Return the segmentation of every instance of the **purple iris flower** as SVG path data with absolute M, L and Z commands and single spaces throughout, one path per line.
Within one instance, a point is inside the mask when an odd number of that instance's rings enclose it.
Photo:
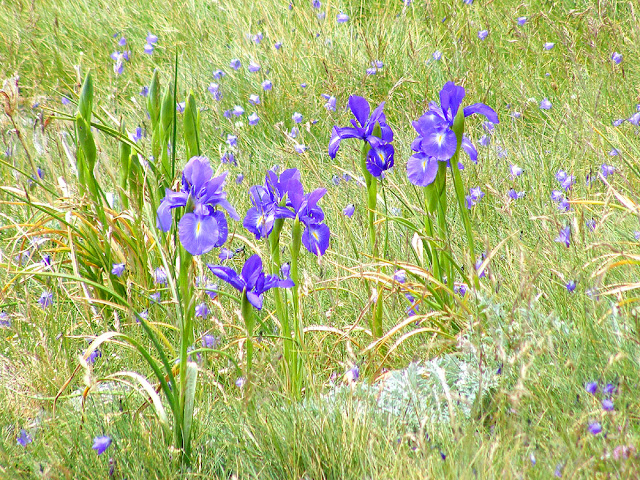
M 598 385 L 597 382 L 589 382 L 585 384 L 585 390 L 589 393 L 593 395 L 595 395 L 598 389 Z
M 218 79 L 218 80 L 225 76 L 226 74 L 223 70 L 219 69 L 213 71 L 213 75 L 214 79 Z
M 545 44 L 544 42 L 543 48 L 546 50 L 550 50 L 554 48 L 555 44 L 555 43 L 550 42 L 546 42 Z
M 611 58 L 615 64 L 620 64 L 623 58 L 623 55 L 617 52 L 613 52 L 611 56 Z
M 411 183 L 418 186 L 426 186 L 434 182 L 438 169 L 438 161 L 449 161 L 455 153 L 457 148 L 457 138 L 452 129 L 453 123 L 465 95 L 465 89 L 456 85 L 452 82 L 447 82 L 440 92 L 440 106 L 435 102 L 430 102 L 428 111 L 416 121 L 412 123 L 418 134 L 412 145 L 412 149 L 416 152 L 409 160 L 407 166 L 408 177 Z M 484 116 L 493 124 L 500 123 L 497 114 L 491 107 L 481 103 L 477 103 L 464 108 L 463 112 L 465 117 L 478 113 Z M 473 161 L 477 162 L 477 150 L 467 137 L 463 137 L 461 145 Z
M 573 293 L 575 291 L 576 287 L 576 282 L 573 280 L 571 280 L 565 285 L 567 290 L 569 293 Z
M 489 33 L 488 30 L 485 29 L 478 32 L 478 38 L 482 41 L 484 41 L 487 37 Z
M 303 115 L 301 113 L 297 112 L 295 112 L 292 116 L 293 121 L 296 123 L 301 123 L 303 119 Z
M 393 141 L 393 132 L 386 122 L 386 118 L 383 112 L 384 102 L 379 105 L 371 114 L 370 111 L 370 106 L 366 99 L 362 97 L 353 95 L 349 99 L 348 105 L 355 117 L 351 122 L 354 127 L 340 127 L 334 126 L 329 145 L 329 154 L 332 159 L 336 157 L 341 141 L 348 138 L 358 138 L 369 143 L 373 151 Z M 381 137 L 372 136 L 376 124 L 379 124 L 381 132 Z M 383 157 L 388 160 L 390 151 L 392 157 L 393 147 L 389 144 L 390 150 L 387 147 Z M 391 167 L 394 162 L 391 160 Z
M 526 22 L 527 21 L 527 17 L 523 16 L 519 17 L 518 16 L 517 23 L 519 26 L 523 26 Z
M 253 126 L 257 125 L 260 119 L 258 115 L 254 112 L 248 117 L 248 121 L 249 125 Z
M 242 65 L 239 59 L 232 59 L 230 62 L 230 66 L 236 71 L 240 69 Z
M 268 80 L 264 80 L 261 85 L 263 89 L 263 90 L 268 91 L 272 90 L 273 85 L 271 81 L 267 79 Z
M 226 198 L 227 194 L 222 189 L 227 172 L 217 177 L 213 177 L 213 171 L 207 158 L 195 156 L 191 159 L 184 168 L 182 176 L 182 188 L 180 192 L 175 192 L 169 189 L 165 190 L 165 196 L 160 205 L 157 212 L 157 227 L 166 232 L 170 230 L 172 221 L 171 209 L 179 207 L 187 207 L 187 211 L 180 220 L 178 226 L 179 238 L 184 248 L 193 255 L 200 255 L 224 244 L 228 235 L 228 229 L 226 216 L 218 207 L 223 208 L 234 220 L 239 220 L 239 216 Z
M 195 315 L 196 317 L 200 317 L 204 319 L 206 319 L 210 313 L 206 303 L 201 303 L 195 306 Z
M 571 228 L 569 224 L 561 229 L 558 236 L 555 240 L 555 242 L 562 243 L 564 243 L 567 248 L 570 246 Z
M 112 441 L 110 437 L 105 435 L 106 436 L 99 436 L 94 438 L 94 442 L 92 448 L 92 449 L 96 450 L 98 455 L 100 455 L 105 452 L 107 448 L 111 445 Z
M 614 404 L 612 400 L 608 399 L 604 399 L 603 401 L 602 399 L 602 406 L 603 410 L 608 411 L 613 411 L 614 409 Z
M 370 149 L 367 155 L 366 163 L 366 167 L 370 174 L 376 178 L 380 178 L 384 171 L 388 170 L 394 166 L 394 147 L 390 144 L 381 144 L 379 147 Z
M 261 66 L 257 63 L 254 61 L 250 61 L 248 68 L 249 72 L 254 73 L 258 72 L 261 68 Z
M 434 61 L 438 61 L 441 60 L 442 56 L 442 52 L 438 50 L 437 50 L 432 54 L 432 58 Z
M 341 13 L 338 14 L 336 18 L 338 24 L 339 23 L 344 23 L 348 22 L 350 18 L 348 15 L 341 12 Z
M 255 94 L 251 94 L 249 98 L 249 102 L 253 104 L 253 105 L 257 105 L 261 103 L 259 95 Z
M 520 167 L 514 164 L 510 165 L 510 171 L 512 178 L 518 177 L 519 176 L 523 173 L 523 169 Z
M 222 280 L 228 283 L 240 292 L 246 293 L 248 301 L 257 309 L 260 310 L 263 304 L 263 294 L 267 291 L 273 288 L 289 288 L 294 286 L 294 282 L 290 279 L 283 280 L 274 275 L 268 275 L 263 272 L 263 266 L 262 261 L 259 255 L 255 254 L 245 262 L 240 275 L 230 267 L 209 264 L 207 265 L 213 274 Z

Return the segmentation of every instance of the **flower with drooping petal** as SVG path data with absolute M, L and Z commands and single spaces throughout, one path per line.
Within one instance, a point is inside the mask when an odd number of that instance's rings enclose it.
M 245 263 L 240 274 L 229 267 L 209 264 L 207 265 L 213 274 L 247 296 L 248 301 L 259 311 L 263 305 L 263 294 L 267 291 L 273 288 L 289 288 L 294 286 L 294 282 L 290 279 L 283 280 L 275 275 L 264 274 L 262 261 L 259 255 L 253 254 Z
M 106 436 L 98 436 L 94 438 L 94 442 L 92 448 L 92 449 L 96 450 L 97 454 L 100 455 L 105 452 L 110 445 L 111 445 L 112 441 L 110 437 L 105 435 Z
M 384 171 L 388 170 L 394 166 L 394 147 L 390 144 L 382 144 L 375 148 L 371 148 L 367 154 L 366 163 L 366 168 L 371 175 L 377 178 L 381 177 Z
M 350 138 L 357 138 L 362 140 L 368 142 L 373 150 L 384 144 L 390 144 L 393 139 L 393 132 L 386 122 L 386 118 L 383 112 L 384 102 L 379 105 L 371 114 L 370 111 L 370 105 L 363 97 L 352 95 L 349 99 L 348 105 L 356 119 L 351 119 L 352 127 L 340 127 L 334 126 L 333 128 L 328 150 L 331 158 L 335 158 L 342 140 Z M 381 136 L 377 137 L 372 134 L 377 123 L 380 126 Z
M 187 211 L 181 218 L 178 225 L 179 238 L 184 248 L 193 255 L 200 255 L 224 244 L 228 235 L 228 229 L 226 216 L 220 208 L 224 209 L 231 218 L 239 221 L 239 216 L 226 198 L 227 194 L 222 190 L 227 172 L 217 177 L 212 177 L 213 173 L 209 160 L 205 157 L 195 157 L 191 158 L 183 170 L 181 191 L 175 192 L 169 189 L 165 190 L 165 196 L 160 205 L 157 212 L 157 227 L 166 232 L 170 230 L 172 221 L 171 209 L 185 206 Z
M 415 153 L 409 160 L 407 164 L 407 172 L 410 182 L 418 186 L 425 186 L 431 184 L 435 179 L 438 169 L 438 161 L 449 161 L 455 153 L 457 148 L 457 138 L 452 129 L 455 117 L 459 110 L 466 92 L 463 87 L 456 86 L 453 82 L 447 82 L 440 92 L 440 106 L 435 102 L 430 102 L 428 111 L 416 121 L 412 123 L 418 134 L 411 147 Z M 493 124 L 499 124 L 498 114 L 490 107 L 481 103 L 477 103 L 463 108 L 463 112 L 465 117 L 478 113 L 484 116 Z M 475 163 L 477 160 L 477 150 L 468 137 L 463 136 L 461 146 Z
M 571 228 L 569 224 L 561 229 L 558 236 L 555 240 L 555 242 L 562 243 L 568 248 L 570 246 Z

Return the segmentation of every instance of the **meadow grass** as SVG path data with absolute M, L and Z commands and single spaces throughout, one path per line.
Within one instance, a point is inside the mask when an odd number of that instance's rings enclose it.
M 472 2 L 325 1 L 318 11 L 308 2 L 252 1 L 118 2 L 105 6 L 91 0 L 34 2 L 0 1 L 0 77 L 20 76 L 21 100 L 14 118 L 30 155 L 43 170 L 47 192 L 11 166 L 30 172 L 26 154 L 7 115 L 2 118 L 2 185 L 17 188 L 64 211 L 82 211 L 83 203 L 63 145 L 63 132 L 74 133 L 70 123 L 52 119 L 43 130 L 41 122 L 54 110 L 74 114 L 75 106 L 61 104 L 62 95 L 76 101 L 82 79 L 91 68 L 95 86 L 94 111 L 115 128 L 123 118 L 130 133 L 139 125 L 150 134 L 142 90 L 157 67 L 164 85 L 170 83 L 177 53 L 179 102 L 192 90 L 201 109 L 201 147 L 216 169 L 229 133 L 237 134 L 236 165 L 220 165 L 219 171 L 229 169 L 228 196 L 242 217 L 249 207 L 248 187 L 262 182 L 267 168 L 300 168 L 306 190 L 327 187 L 322 203 L 332 234 L 330 249 L 321 260 L 308 253 L 301 255 L 304 326 L 320 326 L 306 335 L 305 388 L 301 400 L 290 400 L 282 373 L 282 346 L 268 293 L 256 334 L 252 407 L 235 384 L 239 374 L 225 356 L 204 354 L 196 398 L 192 464 L 186 467 L 168 441 L 150 407 L 139 411 L 143 398 L 122 385 L 113 395 L 90 394 L 83 410 L 77 397 L 86 383 L 124 369 L 151 375 L 149 368 L 130 348 L 105 344 L 94 366 L 80 371 L 54 406 L 53 399 L 77 367 L 88 338 L 111 329 L 125 330 L 150 349 L 149 340 L 131 317 L 90 310 L 78 282 L 16 274 L 15 256 L 26 248 L 28 235 L 55 236 L 37 223 L 38 211 L 17 203 L 5 188 L 1 193 L 2 307 L 11 317 L 11 327 L 0 329 L 0 478 L 499 478 L 636 478 L 640 469 L 636 449 L 640 447 L 638 387 L 639 325 L 633 290 L 607 295 L 608 285 L 638 284 L 638 199 L 638 128 L 628 122 L 612 128 L 612 120 L 632 117 L 640 100 L 640 8 L 630 1 L 479 1 Z M 463 306 L 438 315 L 446 334 L 409 336 L 386 359 L 361 353 L 372 339 L 357 329 L 346 338 L 328 330 L 347 331 L 353 324 L 367 328 L 369 287 L 361 274 L 377 267 L 368 255 L 366 200 L 359 185 L 359 143 L 345 141 L 335 161 L 326 154 L 332 126 L 348 124 L 351 114 L 345 107 L 350 94 L 362 95 L 374 105 L 385 100 L 385 112 L 395 134 L 396 166 L 384 181 L 386 208 L 415 223 L 423 220 L 422 192 L 405 178 L 414 132 L 412 125 L 449 79 L 467 88 L 466 104 L 484 101 L 501 117 L 486 148 L 477 144 L 484 132 L 481 120 L 468 119 L 466 131 L 480 151 L 477 166 L 463 158 L 465 187 L 481 186 L 486 196 L 470 211 L 478 249 L 491 257 L 477 296 L 466 295 Z M 418 429 L 401 416 L 386 416 L 373 404 L 358 401 L 358 384 L 368 383 L 382 368 L 393 370 L 444 356 L 474 356 L 495 381 L 467 418 L 459 409 L 446 423 L 425 419 Z M 209 332 L 220 338 L 220 349 L 243 363 L 243 327 L 235 304 L 224 297 L 210 304 L 214 315 L 197 323 L 196 336 Z M 147 295 L 155 286 L 129 283 L 126 291 L 138 312 L 148 308 L 150 320 L 175 326 L 169 297 L 153 305 Z M 118 143 L 98 134 L 98 178 L 107 190 L 116 191 Z M 389 221 L 387 260 L 417 264 L 406 227 Z M 389 291 L 383 324 L 385 332 L 406 319 L 408 303 L 397 285 Z M 569 212 L 560 212 L 550 197 L 560 168 L 575 176 Z M 464 265 L 466 245 L 463 226 L 451 195 L 449 223 L 453 254 Z M 351 395 L 326 400 L 355 364 L 362 374 Z M 116 75 L 110 57 L 123 34 L 132 53 L 122 75 Z M 55 262 L 69 270 L 69 252 L 53 242 L 44 246 Z M 91 450 L 93 437 L 106 434 L 114 441 L 103 456 Z M 602 410 L 603 386 L 614 384 L 614 411 Z M 570 248 L 554 241 L 562 226 L 573 226 Z M 43 310 L 37 302 L 44 287 L 54 292 L 54 304 Z M 148 31 L 160 38 L 152 56 L 142 52 Z M 291 138 L 294 111 L 303 114 L 299 137 Z M 223 100 L 215 101 L 206 89 L 210 82 L 219 82 Z M 606 183 L 597 177 L 603 162 L 616 168 Z M 322 93 L 337 97 L 337 111 L 326 110 Z M 242 104 L 245 116 L 225 118 L 223 111 Z M 24 448 L 15 442 L 23 428 L 34 440 Z M 376 59 L 385 64 L 374 76 L 364 73 Z M 176 331 L 160 326 L 170 344 L 178 343 Z M 261 117 L 257 126 L 246 125 L 245 117 L 255 111 Z M 187 161 L 181 142 L 176 151 L 180 170 Z M 217 254 L 208 253 L 198 267 L 204 274 L 203 262 L 217 263 Z M 584 390 L 591 380 L 600 383 L 596 396 Z M 151 249 L 148 270 L 159 265 L 159 256 Z M 616 259 L 632 260 L 605 271 L 601 268 Z M 515 179 L 508 173 L 512 163 L 525 171 Z M 246 71 L 251 59 L 261 64 L 259 73 Z M 524 198 L 512 201 L 509 189 L 526 192 Z M 595 436 L 588 428 L 596 420 L 604 430 Z M 244 65 L 237 73 L 228 64 L 235 57 Z M 341 211 L 354 203 L 355 215 L 347 219 Z M 253 108 L 247 98 L 258 93 L 262 102 Z M 613 51 L 624 54 L 619 66 L 610 59 Z M 335 22 L 340 11 L 351 16 L 347 23 Z M 544 97 L 552 103 L 550 111 L 538 108 Z M 227 73 L 218 81 L 211 75 L 218 67 Z M 70 186 L 71 195 L 64 197 L 60 179 Z M 246 252 L 229 263 L 239 269 Z M 250 37 L 260 31 L 265 37 L 258 45 Z M 148 156 L 150 138 L 138 142 Z M 267 78 L 274 83 L 270 92 L 260 86 Z M 347 171 L 354 179 L 332 183 Z M 410 322 L 392 341 L 416 327 Z M 578 285 L 572 294 L 565 285 L 573 279 Z M 490 32 L 484 41 L 477 36 L 483 28 Z M 230 228 L 243 236 L 240 221 Z M 630 199 L 624 206 L 614 191 Z M 296 143 L 309 148 L 298 154 Z

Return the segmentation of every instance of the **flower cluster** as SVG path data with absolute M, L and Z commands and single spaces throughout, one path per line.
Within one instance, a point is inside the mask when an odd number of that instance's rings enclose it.
M 182 189 L 178 193 L 166 188 L 165 195 L 157 211 L 157 227 L 166 232 L 170 230 L 172 221 L 171 209 L 185 206 L 186 212 L 181 218 L 178 225 L 179 238 L 184 248 L 193 255 L 201 255 L 224 244 L 228 235 L 228 226 L 225 214 L 220 208 L 224 209 L 232 219 L 239 220 L 239 216 L 226 198 L 227 194 L 222 189 L 227 173 L 214 177 L 209 161 L 206 157 L 196 156 L 191 159 L 184 168 L 182 176 Z
M 251 187 L 249 191 L 252 205 L 244 219 L 243 226 L 259 239 L 268 237 L 273 229 L 276 219 L 283 219 L 287 218 L 296 219 L 305 227 L 302 237 L 302 243 L 310 252 L 316 255 L 323 255 L 328 248 L 330 237 L 330 229 L 324 222 L 324 213 L 318 202 L 326 194 L 326 189 L 320 188 L 306 194 L 304 192 L 299 169 L 287 169 L 279 176 L 272 170 L 268 171 L 265 180 L 265 185 L 258 185 Z

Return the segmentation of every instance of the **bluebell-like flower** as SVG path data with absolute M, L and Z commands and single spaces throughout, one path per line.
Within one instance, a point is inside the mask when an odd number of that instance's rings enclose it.
M 523 26 L 527 21 L 527 17 L 526 16 L 522 16 L 517 18 L 517 23 L 519 26 Z
M 272 90 L 273 86 L 273 85 L 271 81 L 267 79 L 268 80 L 264 80 L 261 85 L 263 89 L 263 90 L 268 91 Z
M 595 395 L 598 389 L 598 383 L 596 382 L 589 382 L 585 384 L 585 390 L 592 395 Z
M 226 74 L 223 70 L 219 69 L 217 69 L 213 71 L 213 75 L 214 79 L 218 79 L 218 80 L 225 76 Z
M 344 23 L 348 22 L 350 18 L 348 15 L 341 12 L 341 13 L 338 14 L 336 18 L 338 24 L 339 23 Z
M 573 293 L 575 291 L 576 287 L 576 282 L 573 280 L 572 280 L 568 282 L 567 283 L 565 286 L 567 290 L 569 293 Z
M 442 52 L 441 52 L 438 50 L 437 50 L 432 54 L 432 58 L 434 61 L 438 61 L 442 59 Z
M 540 103 L 539 108 L 543 110 L 550 110 L 552 107 L 552 103 L 546 98 L 544 98 Z
M 488 30 L 485 29 L 478 32 L 478 38 L 482 41 L 484 41 L 487 37 L 489 33 Z
M 261 310 L 263 303 L 263 294 L 267 291 L 273 288 L 289 288 L 294 286 L 294 282 L 290 279 L 283 280 L 274 275 L 264 274 L 262 261 L 259 255 L 253 254 L 245 263 L 240 274 L 231 268 L 224 266 L 207 264 L 212 273 L 222 280 L 228 283 L 237 290 L 246 294 L 248 300 L 256 309 Z
M 303 119 L 303 115 L 301 113 L 297 112 L 295 112 L 292 116 L 293 121 L 296 123 L 301 123 Z
M 250 61 L 248 68 L 248 69 L 251 73 L 255 73 L 259 71 L 260 71 L 261 67 L 259 64 L 254 61 Z
M 327 101 L 324 106 L 327 110 L 334 111 L 336 110 L 336 97 L 327 95 L 328 94 L 322 94 L 322 97 Z
M 300 154 L 304 153 L 307 149 L 308 147 L 305 145 L 296 143 L 294 146 L 294 150 L 298 153 Z
M 569 224 L 561 229 L 558 236 L 555 240 L 555 242 L 562 243 L 568 248 L 570 246 L 571 228 Z
M 608 411 L 613 411 L 614 409 L 614 404 L 612 400 L 608 399 L 603 399 L 602 402 L 602 406 L 603 410 Z
M 157 284 L 162 285 L 166 285 L 168 280 L 166 272 L 165 272 L 163 267 L 157 267 L 154 272 L 154 282 Z
M 596 435 L 602 432 L 602 427 L 600 423 L 598 422 L 593 422 L 589 424 L 588 428 L 591 434 Z
M 11 321 L 9 316 L 6 312 L 2 311 L 1 313 L 0 311 L 0 328 L 10 328 L 11 326 Z
M 239 220 L 239 216 L 226 198 L 227 194 L 222 190 L 227 172 L 215 178 L 207 157 L 193 157 L 184 168 L 182 176 L 182 188 L 179 193 L 166 188 L 165 195 L 157 211 L 157 227 L 165 232 L 170 230 L 172 221 L 171 210 L 178 207 L 187 207 L 187 211 L 180 220 L 178 226 L 179 238 L 184 248 L 193 255 L 200 255 L 222 245 L 227 240 L 228 230 L 226 215 L 218 207 L 226 210 L 229 216 L 235 220 Z
M 249 98 L 249 102 L 253 104 L 253 105 L 257 105 L 261 103 L 259 95 L 255 94 L 251 94 Z
M 508 193 L 509 198 L 513 199 L 514 200 L 518 200 L 524 197 L 526 192 L 522 191 L 519 192 L 512 188 L 511 188 L 509 192 Z
M 513 164 L 509 166 L 510 170 L 510 171 L 512 178 L 515 178 L 519 176 L 523 173 L 523 169 L 516 165 Z
M 343 211 L 344 215 L 350 218 L 352 217 L 355 211 L 355 206 L 352 204 L 350 204 L 346 206 Z
M 329 154 L 331 158 L 335 158 L 341 141 L 348 138 L 357 138 L 362 140 L 368 142 L 373 150 L 384 144 L 390 144 L 393 139 L 393 132 L 386 122 L 386 118 L 383 112 L 384 102 L 382 103 L 370 114 L 370 106 L 365 98 L 358 96 L 351 96 L 348 103 L 349 107 L 356 118 L 351 120 L 353 127 L 340 127 L 334 126 L 329 145 Z M 372 136 L 376 124 L 379 124 L 381 132 L 381 137 Z
M 198 317 L 205 319 L 207 318 L 209 314 L 209 310 L 206 304 L 207 303 L 201 303 L 195 306 L 195 316 Z
M 211 82 L 208 88 L 209 93 L 211 94 L 214 100 L 219 101 L 222 99 L 222 94 L 220 91 L 220 87 L 218 83 Z
M 282 48 L 283 44 L 284 43 L 280 41 L 276 41 L 278 42 L 275 42 L 274 47 L 276 50 L 280 50 Z
M 97 454 L 100 455 L 105 452 L 107 448 L 111 445 L 112 441 L 110 437 L 105 435 L 106 436 L 98 436 L 94 438 L 94 442 L 92 448 L 92 449 L 96 450 Z
M 617 52 L 613 52 L 611 56 L 611 58 L 615 64 L 620 64 L 623 58 L 623 55 Z
M 125 263 L 116 263 L 118 264 L 113 264 L 112 268 L 111 273 L 117 277 L 121 277 L 124 272 L 126 267 Z
M 260 119 L 258 115 L 254 112 L 248 117 L 248 121 L 249 125 L 253 126 L 257 125 Z
M 232 134 L 228 134 L 227 137 L 226 141 L 229 146 L 232 147 L 237 147 L 237 141 L 238 137 L 237 136 Z
M 412 124 L 419 135 L 412 144 L 412 149 L 416 152 L 409 160 L 407 164 L 407 172 L 410 182 L 418 186 L 425 186 L 431 184 L 435 179 L 438 169 L 438 161 L 449 161 L 455 153 L 457 148 L 457 138 L 452 129 L 455 117 L 460 107 L 465 94 L 464 88 L 457 86 L 452 82 L 447 82 L 440 93 L 440 106 L 435 102 L 430 102 L 428 111 Z M 477 103 L 464 108 L 463 112 L 465 117 L 478 113 L 485 116 L 492 124 L 500 123 L 497 114 L 491 107 L 481 103 Z M 466 135 L 462 140 L 461 147 L 475 163 L 477 160 L 477 151 Z
M 549 42 L 545 42 L 543 46 L 544 49 L 546 50 L 550 50 L 554 48 L 555 44 L 556 43 Z
M 151 43 L 146 43 L 144 46 L 143 50 L 145 54 L 150 55 L 152 55 L 154 50 L 154 45 L 150 44 Z
M 53 303 L 53 296 L 52 292 L 45 290 L 44 290 L 41 295 L 38 301 L 42 308 L 44 309 L 52 305 Z
M 601 167 L 601 171 L 602 175 L 606 178 L 611 175 L 615 172 L 615 167 L 606 164 L 602 164 Z
M 257 34 L 253 35 L 252 40 L 254 43 L 259 44 L 260 44 L 264 37 L 262 32 L 258 32 Z
M 230 63 L 231 68 L 232 68 L 237 71 L 238 70 L 240 69 L 242 65 L 240 60 L 236 58 L 231 60 Z

